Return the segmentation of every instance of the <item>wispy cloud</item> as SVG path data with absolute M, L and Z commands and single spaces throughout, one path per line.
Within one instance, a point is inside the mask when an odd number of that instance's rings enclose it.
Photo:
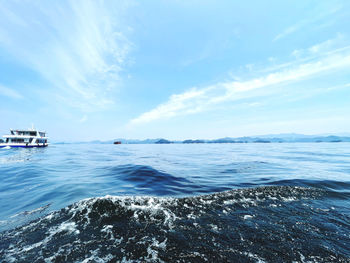
M 163 118 L 168 118 L 173 117 L 180 114 L 188 114 L 197 112 L 202 111 L 201 105 L 202 105 L 201 101 L 207 97 L 210 88 L 199 90 L 194 88 L 181 94 L 175 94 L 170 97 L 169 101 L 165 103 L 160 105 L 154 109 L 148 112 L 146 112 L 131 121 L 133 123 L 149 122 L 155 120 Z
M 22 99 L 23 97 L 22 95 L 15 90 L 4 86 L 2 85 L 0 85 L 0 96 L 4 96 L 14 99 Z
M 131 45 L 126 36 L 126 30 L 119 18 L 127 5 L 121 2 L 116 9 L 102 1 L 81 1 L 35 2 L 29 1 L 27 2 L 3 2 L 0 8 L 0 47 L 17 58 L 19 62 L 37 72 L 47 82 L 46 95 L 53 99 L 57 99 L 63 104 L 78 108 L 85 112 L 97 110 L 113 103 L 113 93 L 116 89 L 120 80 L 120 74 L 126 62 Z
M 342 34 L 338 33 L 335 38 L 329 39 L 325 41 L 316 44 L 306 49 L 297 49 L 292 52 L 292 56 L 302 59 L 309 59 L 313 56 L 317 57 L 321 54 L 322 55 L 326 52 L 336 49 L 334 50 L 339 51 L 339 48 L 344 47 L 348 43 L 348 39 Z
M 300 30 L 310 25 L 317 23 L 317 26 L 319 26 L 319 22 L 326 18 L 330 15 L 332 15 L 341 9 L 341 5 L 336 5 L 331 8 L 325 11 L 321 11 L 318 15 L 310 15 L 310 17 L 301 20 L 283 30 L 283 31 L 274 37 L 272 41 L 274 42 L 279 40 Z
M 181 115 L 186 115 L 205 111 L 209 110 L 215 106 L 226 102 L 230 102 L 262 95 L 271 92 L 272 88 L 278 86 L 280 91 L 284 84 L 289 84 L 332 71 L 332 70 L 346 68 L 350 67 L 350 46 L 346 46 L 341 48 L 331 50 L 327 50 L 314 48 L 308 49 L 302 53 L 306 56 L 294 63 L 286 63 L 280 67 L 276 66 L 276 71 L 267 73 L 264 75 L 246 80 L 221 82 L 214 85 L 201 88 L 193 88 L 183 93 L 172 95 L 167 102 L 161 104 L 149 111 L 144 113 L 130 121 L 131 124 L 137 124 L 150 122 L 155 120 L 169 118 Z
M 305 22 L 300 22 L 300 23 L 290 26 L 287 28 L 282 32 L 276 36 L 274 37 L 273 42 L 285 37 L 288 35 L 292 34 L 293 33 L 304 26 L 307 23 Z
M 81 123 L 83 123 L 87 121 L 88 119 L 87 115 L 85 115 L 78 121 Z

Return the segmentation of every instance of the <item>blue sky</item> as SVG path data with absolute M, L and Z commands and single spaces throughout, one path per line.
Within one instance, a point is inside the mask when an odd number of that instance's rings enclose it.
M 9 128 L 28 128 L 33 123 L 39 128 L 47 131 L 52 140 L 61 141 L 124 138 L 157 138 L 162 137 L 172 139 L 233 137 L 247 135 L 286 133 L 322 134 L 350 132 L 350 1 L 130 1 L 10 1 L 0 0 L 0 133 L 7 133 Z

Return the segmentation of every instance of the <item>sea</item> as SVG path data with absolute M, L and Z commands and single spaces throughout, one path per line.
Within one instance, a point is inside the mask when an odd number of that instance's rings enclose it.
M 99 144 L 52 144 L 46 148 L 22 149 L 18 148 L 0 149 L 0 262 L 227 262 L 350 262 L 350 143 L 249 143 L 213 144 L 123 144 L 119 145 Z

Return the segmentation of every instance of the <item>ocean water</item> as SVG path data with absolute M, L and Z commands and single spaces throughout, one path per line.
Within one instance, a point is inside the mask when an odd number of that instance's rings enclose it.
M 269 144 L 201 144 L 137 145 L 69 144 L 36 149 L 0 149 L 0 262 L 261 262 L 350 262 L 350 143 L 273 143 Z

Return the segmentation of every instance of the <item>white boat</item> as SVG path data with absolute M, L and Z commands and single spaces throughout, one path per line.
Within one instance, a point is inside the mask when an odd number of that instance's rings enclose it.
M 39 131 L 32 127 L 31 129 L 23 130 L 15 130 L 11 129 L 9 135 L 3 135 L 4 140 L 0 140 L 0 148 L 7 147 L 21 147 L 25 148 L 42 147 L 47 147 L 48 145 L 48 137 L 46 137 L 46 132 Z

